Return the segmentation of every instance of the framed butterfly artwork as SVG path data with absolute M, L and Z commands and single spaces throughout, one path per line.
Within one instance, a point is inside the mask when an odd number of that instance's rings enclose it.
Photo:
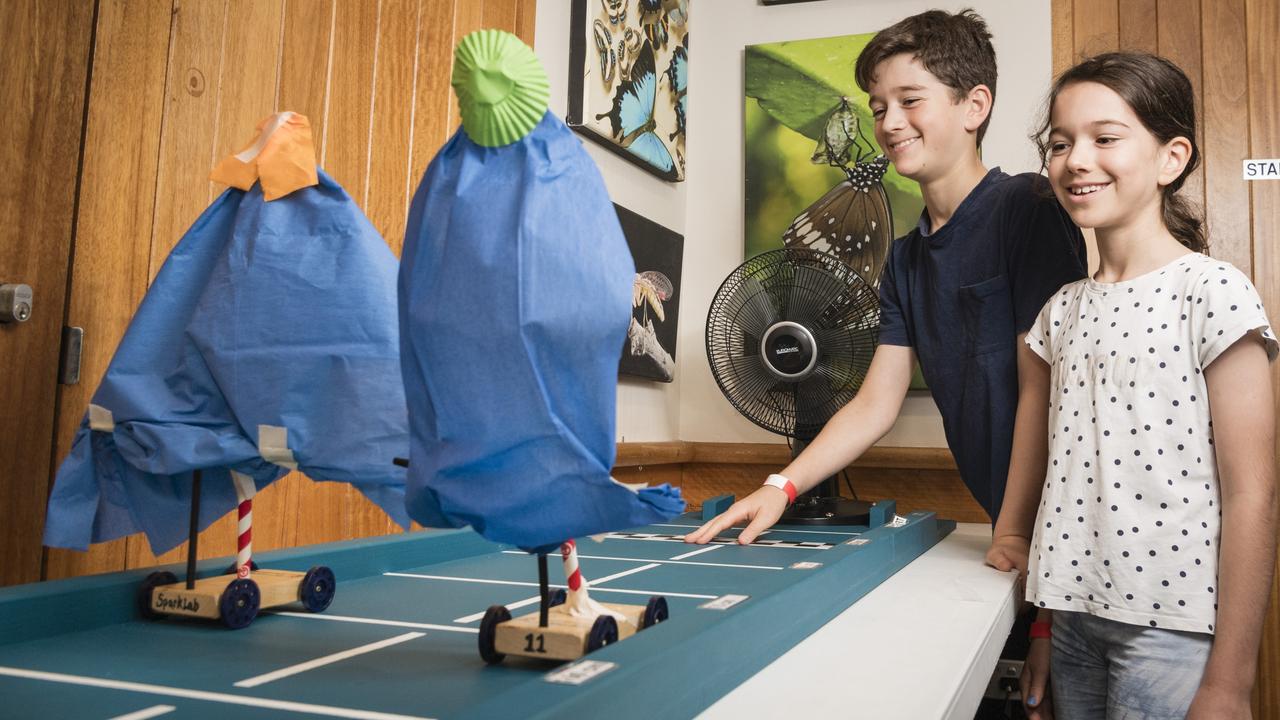
M 897 174 L 876 144 L 867 95 L 856 85 L 853 70 L 857 57 L 875 33 L 869 33 L 747 46 L 745 53 L 744 121 L 745 163 L 745 258 L 781 247 L 804 247 L 836 254 L 876 286 L 893 240 L 916 224 L 924 207 L 918 184 Z M 918 369 L 914 389 L 925 389 Z
M 659 177 L 672 182 L 683 181 L 685 172 L 685 146 L 689 37 L 689 7 L 692 0 L 572 0 L 567 124 L 584 136 Z
M 683 250 L 683 236 L 615 203 L 615 208 L 635 264 L 636 274 L 633 283 L 632 317 L 620 363 L 620 373 L 671 383 L 674 379 Z

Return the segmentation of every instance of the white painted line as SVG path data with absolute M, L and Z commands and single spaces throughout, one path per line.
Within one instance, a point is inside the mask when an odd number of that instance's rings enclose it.
M 682 560 L 697 555 L 719 549 L 724 545 L 711 545 L 702 548 L 681 554 L 672 557 L 670 560 Z
M 108 720 L 145 720 L 167 714 L 176 710 L 176 706 L 166 705 L 157 705 L 152 707 L 143 709 L 135 712 L 117 716 Z
M 406 573 L 398 573 L 388 572 L 383 575 L 407 578 L 482 583 L 527 587 L 539 587 L 537 582 L 495 580 L 482 580 L 456 577 Z M 718 596 L 711 595 L 663 591 L 633 590 L 596 586 L 604 579 L 591 582 L 590 589 L 608 592 L 630 594 L 659 595 L 697 599 L 712 598 Z M 561 584 L 549 583 L 549 588 L 556 589 L 567 589 L 567 585 Z M 449 626 L 438 626 L 418 625 L 406 622 L 405 626 L 436 628 Z M 279 614 L 307 616 L 307 613 L 273 613 Z M 527 554 L 521 551 L 509 551 L 515 554 Z
M 759 570 L 783 570 L 783 566 L 735 564 L 692 561 L 683 561 L 664 559 L 652 559 L 586 555 L 579 554 L 579 559 L 592 559 L 665 564 L 669 564 L 714 567 L 737 568 Z M 502 551 L 508 554 L 527 554 L 521 551 Z
M 787 527 L 774 527 L 770 532 L 814 534 L 850 536 L 856 536 L 863 533 L 857 532 L 820 531 L 804 530 L 798 530 Z M 703 526 L 699 525 L 693 525 L 662 523 L 655 523 L 651 526 L 658 527 L 668 527 L 699 528 Z M 739 527 L 729 529 L 741 529 L 746 526 Z
M 0 665 L 0 675 L 35 680 L 165 696 L 227 704 L 358 720 L 432 720 L 423 717 L 297 702 L 278 700 L 144 683 L 138 683 L 75 675 L 28 670 Z
M 286 611 L 284 612 L 273 612 L 269 614 L 275 615 L 311 619 L 395 627 L 456 632 L 475 633 L 479 631 L 472 628 L 459 628 L 454 626 L 379 619 L 336 615 L 325 613 L 318 614 Z
M 235 687 L 252 688 L 277 680 L 288 677 L 354 657 L 425 636 L 420 632 L 410 632 L 397 636 L 325 656 L 233 683 Z
M 587 580 L 587 586 L 589 590 L 598 589 L 603 591 L 608 589 L 596 587 L 600 584 L 660 566 L 655 563 L 634 568 L 593 580 Z M 520 608 L 540 601 L 540 595 L 512 603 L 505 604 L 508 609 Z M 485 613 L 481 612 L 455 619 L 454 623 L 466 624 L 482 619 Z

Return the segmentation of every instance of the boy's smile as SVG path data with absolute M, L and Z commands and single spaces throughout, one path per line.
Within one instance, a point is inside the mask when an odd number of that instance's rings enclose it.
M 962 164 L 965 153 L 973 153 L 974 143 L 969 131 L 967 114 L 970 109 L 969 103 L 955 101 L 955 90 L 943 83 L 909 53 L 899 53 L 877 65 L 875 80 L 870 89 L 870 105 L 875 122 L 874 133 L 877 141 L 900 174 L 923 184 L 935 179 Z

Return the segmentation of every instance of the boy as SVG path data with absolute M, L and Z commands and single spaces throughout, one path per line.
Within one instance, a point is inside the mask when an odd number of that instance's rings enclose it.
M 882 274 L 880 343 L 860 391 L 792 463 L 726 512 L 686 536 L 686 542 L 704 543 L 735 523 L 750 521 L 737 540 L 746 545 L 777 521 L 791 500 L 851 463 L 892 427 L 906 394 L 917 357 L 942 416 L 946 437 L 965 484 L 994 521 L 1001 507 L 1006 479 L 1011 469 L 1045 467 L 1044 443 L 1033 421 L 1045 408 L 1019 403 L 1018 348 L 1047 298 L 1063 284 L 1085 277 L 1084 240 L 1037 174 L 1010 175 L 983 167 L 978 151 L 988 123 L 996 84 L 995 54 L 985 22 L 971 10 L 955 14 L 934 10 L 908 18 L 878 33 L 860 54 L 855 69 L 857 84 L 869 94 L 876 139 L 900 174 L 919 183 L 926 206 L 918 227 L 894 243 Z

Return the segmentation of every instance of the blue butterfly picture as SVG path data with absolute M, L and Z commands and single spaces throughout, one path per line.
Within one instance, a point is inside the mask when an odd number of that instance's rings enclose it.
M 613 0 L 572 0 L 572 19 L 575 30 L 571 40 L 568 125 L 596 143 L 665 180 L 675 182 L 684 180 L 687 109 L 689 0 L 640 0 L 635 4 Z M 634 12 L 626 12 L 628 3 Z

